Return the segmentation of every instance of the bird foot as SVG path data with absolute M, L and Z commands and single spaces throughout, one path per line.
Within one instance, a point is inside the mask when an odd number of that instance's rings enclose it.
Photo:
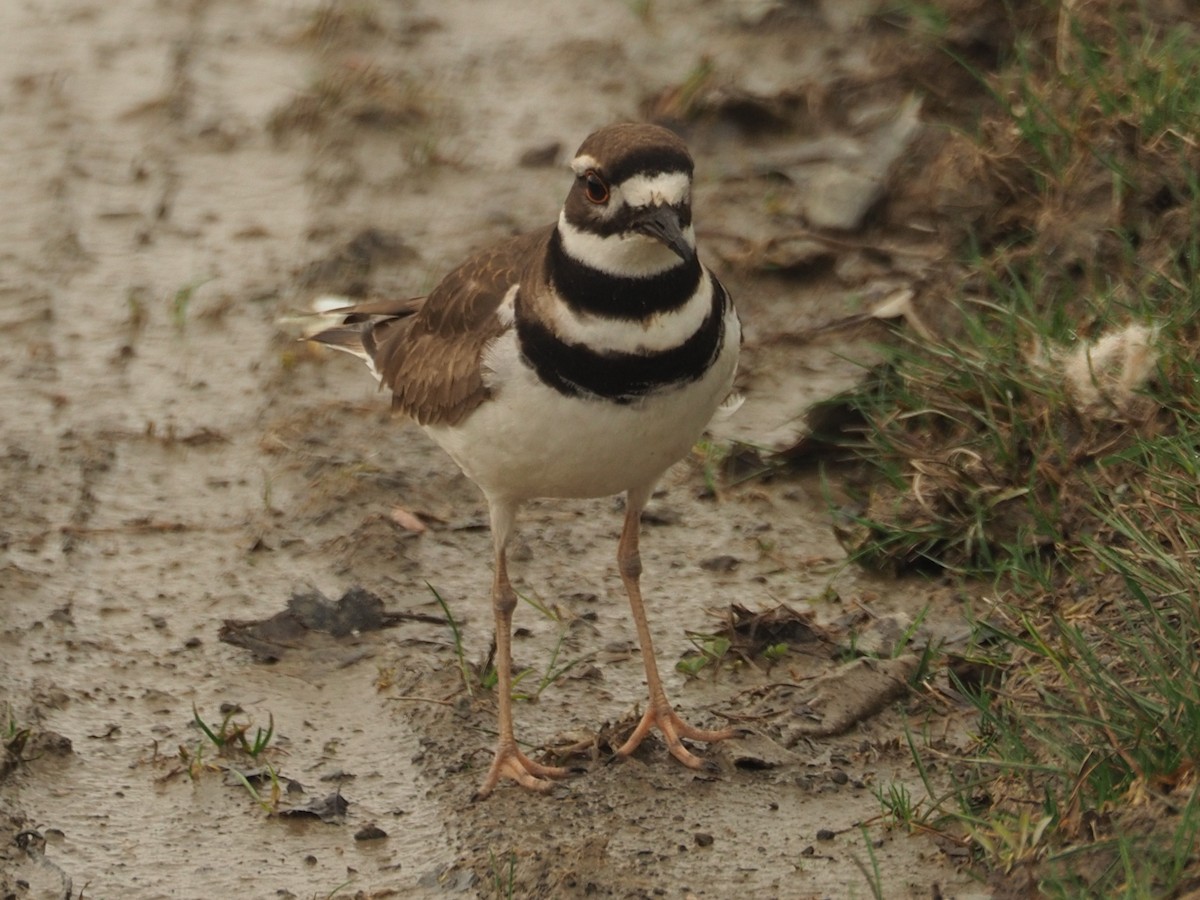
M 665 701 L 659 705 L 651 704 L 630 737 L 616 752 L 619 757 L 628 757 L 634 752 L 653 727 L 657 726 L 664 736 L 670 753 L 683 764 L 694 770 L 704 767 L 704 760 L 690 752 L 682 743 L 682 738 L 710 742 L 728 739 L 736 735 L 735 730 L 707 730 L 694 727 L 682 720 Z
M 528 758 L 513 744 L 498 746 L 493 761 L 483 782 L 473 799 L 481 800 L 489 796 L 502 778 L 507 778 L 517 782 L 525 788 L 541 792 L 547 792 L 554 786 L 554 782 L 546 779 L 563 778 L 569 773 L 566 768 L 542 765 Z

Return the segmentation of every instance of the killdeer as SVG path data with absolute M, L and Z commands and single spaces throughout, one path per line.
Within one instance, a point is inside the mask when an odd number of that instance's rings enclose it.
M 740 322 L 727 292 L 697 258 L 691 206 L 692 160 L 684 143 L 667 129 L 645 124 L 620 124 L 601 129 L 586 138 L 571 163 L 574 180 L 556 224 L 497 244 L 465 260 L 422 299 L 347 306 L 343 323 L 312 338 L 362 357 L 393 395 L 393 408 L 415 419 L 481 489 L 488 503 L 494 555 L 492 598 L 495 618 L 499 737 L 493 761 L 476 797 L 486 797 L 503 777 L 543 792 L 568 770 L 536 763 L 519 750 L 514 738 L 511 695 L 511 621 L 517 598 L 507 573 L 506 552 L 520 504 L 532 498 L 627 495 L 617 563 L 636 624 L 649 691 L 649 707 L 617 755 L 630 755 L 654 726 L 660 729 L 673 756 L 692 769 L 703 765 L 680 738 L 710 742 L 731 737 L 733 732 L 696 729 L 674 713 L 659 676 L 640 589 L 639 515 L 661 475 L 688 452 L 731 390 L 741 341 Z

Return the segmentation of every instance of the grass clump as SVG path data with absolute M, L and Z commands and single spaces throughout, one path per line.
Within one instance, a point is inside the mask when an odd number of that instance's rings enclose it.
M 277 812 L 283 792 L 277 768 L 267 758 L 274 750 L 275 724 L 272 714 L 265 728 L 247 719 L 241 722 L 237 717 L 242 711 L 239 706 L 224 708 L 221 723 L 208 723 L 194 705 L 192 723 L 202 736 L 192 747 L 180 744 L 179 753 L 182 769 L 195 781 L 207 770 L 226 772 L 232 780 L 240 784 L 266 813 Z M 210 753 L 221 761 L 209 761 Z M 264 795 L 263 786 L 269 786 L 269 792 Z
M 1017 559 L 1070 545 L 1076 539 L 1080 505 L 1090 502 L 1078 475 L 1101 458 L 1162 427 L 1158 413 L 1194 393 L 1188 365 L 1200 340 L 1195 318 L 1200 257 L 1200 140 L 1200 40 L 1191 24 L 1153 13 L 1155 5 L 1110 1 L 1085 5 L 1042 3 L 1040 18 L 1024 10 L 1005 66 L 980 79 L 992 101 L 972 129 L 948 131 L 924 167 L 950 187 L 919 186 L 948 231 L 949 260 L 929 276 L 924 298 L 939 312 L 917 329 L 921 337 L 895 347 L 877 377 L 848 400 L 865 425 L 858 451 L 877 476 L 849 543 L 866 561 L 902 569 L 925 565 L 988 574 Z M 973 184 L 971 203 L 954 189 L 955 182 Z M 1147 401 L 1142 389 L 1157 386 L 1158 395 Z
M 981 718 L 976 758 L 972 762 L 973 787 L 954 793 L 952 817 L 962 824 L 990 862 L 1010 872 L 1019 864 L 1044 893 L 1057 896 L 1169 896 L 1200 876 L 1195 855 L 1200 806 L 1197 802 L 1197 765 L 1200 760 L 1200 603 L 1200 571 L 1196 566 L 1195 517 L 1200 511 L 1196 482 L 1164 499 L 1156 491 L 1165 486 L 1184 487 L 1181 471 L 1163 469 L 1180 445 L 1178 435 L 1143 443 L 1137 450 L 1142 468 L 1129 469 L 1122 485 L 1096 485 L 1098 529 L 1081 544 L 1080 559 L 1054 591 L 1032 603 L 1016 588 L 996 607 L 1012 652 L 1002 690 L 972 694 Z
M 25 760 L 24 754 L 26 747 L 34 733 L 32 726 L 18 721 L 11 704 L 5 703 L 2 724 L 0 724 L 0 781 L 2 781 Z
M 596 654 L 592 653 L 560 662 L 560 656 L 570 630 L 570 622 L 565 620 L 562 611 L 556 606 L 552 608 L 532 595 L 518 594 L 519 598 L 559 626 L 557 639 L 551 651 L 545 668 L 538 677 L 536 686 L 518 691 L 518 686 L 535 672 L 532 668 L 512 672 L 512 700 L 537 702 L 546 689 L 559 682 L 580 664 L 590 662 Z M 496 647 L 494 636 L 486 658 L 475 666 L 466 659 L 462 628 L 453 615 L 448 603 L 428 581 L 427 586 L 444 614 L 453 639 L 453 647 L 462 684 L 468 695 L 473 698 L 478 687 L 489 693 L 498 686 L 498 676 L 494 658 Z
M 957 685 L 978 709 L 979 725 L 970 759 L 953 761 L 958 785 L 922 809 L 920 822 L 956 832 L 995 881 L 1052 897 L 1178 897 L 1200 883 L 1198 779 L 1200 736 L 1200 184 L 1200 35 L 1189 18 L 1168 3 L 1107 1 L 1088 4 L 1042 2 L 1011 13 L 1012 45 L 994 70 L 974 72 L 989 98 L 973 127 L 946 133 L 928 166 L 940 183 L 926 188 L 952 251 L 925 286 L 940 313 L 889 350 L 887 362 L 845 402 L 861 424 L 848 443 L 868 474 L 843 541 L 860 562 L 895 570 L 923 568 L 986 579 L 994 586 L 986 625 L 1004 640 L 1000 685 Z M 898 821 L 914 816 L 905 794 L 890 793 L 880 801 Z M 931 42 L 927 4 L 920 25 Z

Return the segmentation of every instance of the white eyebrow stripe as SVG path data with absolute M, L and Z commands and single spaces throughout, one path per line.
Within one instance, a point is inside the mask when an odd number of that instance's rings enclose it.
M 571 168 L 576 175 L 582 175 L 589 169 L 598 169 L 598 163 L 593 157 L 587 154 L 581 154 L 574 159 L 571 164 Z
M 689 200 L 691 179 L 687 172 L 664 172 L 653 175 L 636 174 L 628 178 L 619 185 L 619 191 L 627 205 L 633 207 L 644 207 L 656 205 L 678 205 Z

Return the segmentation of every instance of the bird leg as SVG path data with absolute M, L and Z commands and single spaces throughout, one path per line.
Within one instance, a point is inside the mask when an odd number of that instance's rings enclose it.
M 499 503 L 490 503 L 495 558 L 492 597 L 495 627 L 499 736 L 493 761 L 483 782 L 474 799 L 486 799 L 502 778 L 509 778 L 530 789 L 546 792 L 554 785 L 548 778 L 560 778 L 568 774 L 568 769 L 542 765 L 528 758 L 518 748 L 514 737 L 512 716 L 511 625 L 513 612 L 518 599 L 508 579 L 506 564 L 506 547 L 516 511 Z
M 689 725 L 676 714 L 667 698 L 659 675 L 640 589 L 641 564 L 639 550 L 640 515 L 651 493 L 648 489 L 628 492 L 625 518 L 618 549 L 619 571 L 628 596 L 639 639 L 649 691 L 649 705 L 631 736 L 616 752 L 618 756 L 627 757 L 632 754 L 653 727 L 657 726 L 663 734 L 672 755 L 686 766 L 696 769 L 703 767 L 703 760 L 693 754 L 683 745 L 681 738 L 710 742 L 727 739 L 736 735 L 732 730 L 705 730 Z

